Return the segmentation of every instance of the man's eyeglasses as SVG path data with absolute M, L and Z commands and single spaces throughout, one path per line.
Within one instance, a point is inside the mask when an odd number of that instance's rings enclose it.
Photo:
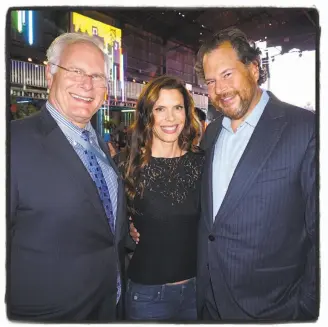
M 99 88 L 106 88 L 108 84 L 108 81 L 105 76 L 104 76 L 100 74 L 92 74 L 90 75 L 86 73 L 82 70 L 77 68 L 69 68 L 69 69 L 59 65 L 52 63 L 48 63 L 50 64 L 58 67 L 66 71 L 67 73 L 67 77 L 72 80 L 79 83 L 83 82 L 87 77 L 91 78 L 92 83 L 94 87 Z

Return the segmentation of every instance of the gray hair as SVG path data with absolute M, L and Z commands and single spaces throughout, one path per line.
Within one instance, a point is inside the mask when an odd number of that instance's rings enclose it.
M 64 50 L 68 45 L 77 43 L 81 43 L 86 42 L 94 45 L 99 48 L 102 52 L 104 56 L 105 68 L 105 74 L 108 79 L 109 77 L 109 69 L 110 65 L 109 56 L 105 53 L 103 44 L 100 40 L 93 36 L 89 36 L 88 34 L 76 33 L 64 33 L 56 38 L 49 47 L 47 51 L 47 57 L 48 63 L 53 63 L 54 65 L 51 65 L 50 70 L 51 74 L 55 74 L 59 68 L 56 65 L 59 65 L 61 56 Z

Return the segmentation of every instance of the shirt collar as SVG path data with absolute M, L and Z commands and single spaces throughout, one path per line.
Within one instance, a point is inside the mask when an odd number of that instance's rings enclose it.
M 53 118 L 54 118 L 58 125 L 63 124 L 70 128 L 73 131 L 80 136 L 82 136 L 82 132 L 85 130 L 89 131 L 92 136 L 96 135 L 95 134 L 94 130 L 90 122 L 90 121 L 86 124 L 85 128 L 81 128 L 75 125 L 64 117 L 55 107 L 51 105 L 49 101 L 46 102 L 46 107 L 49 112 Z
M 262 94 L 260 100 L 254 108 L 250 114 L 242 124 L 246 123 L 252 127 L 255 128 L 265 108 L 265 107 L 269 100 L 269 96 L 267 92 L 264 90 L 262 90 Z M 222 121 L 222 126 L 227 130 L 231 131 L 231 119 L 225 116 Z

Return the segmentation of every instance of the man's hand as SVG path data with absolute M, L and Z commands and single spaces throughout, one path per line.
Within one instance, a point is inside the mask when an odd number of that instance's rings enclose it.
M 139 243 L 139 239 L 140 235 L 137 231 L 137 229 L 135 228 L 131 217 L 129 217 L 130 223 L 130 235 L 132 238 L 136 243 L 137 244 Z

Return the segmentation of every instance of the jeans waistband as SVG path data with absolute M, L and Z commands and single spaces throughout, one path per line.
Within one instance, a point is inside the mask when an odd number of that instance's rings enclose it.
M 163 290 L 166 288 L 177 288 L 177 289 L 181 288 L 183 289 L 189 286 L 190 285 L 196 285 L 196 277 L 192 277 L 184 282 L 185 283 L 177 284 L 153 284 L 142 284 L 134 282 L 130 279 L 128 279 L 127 284 L 127 292 L 132 284 L 136 285 L 134 286 L 146 287 L 150 289 L 156 289 Z

